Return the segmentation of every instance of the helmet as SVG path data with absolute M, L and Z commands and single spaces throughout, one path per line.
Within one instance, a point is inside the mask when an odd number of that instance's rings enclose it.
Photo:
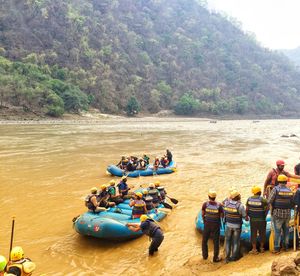
M 254 195 L 260 192 L 261 192 L 261 188 L 260 187 L 256 185 L 257 186 L 253 186 L 251 192 L 252 190 L 252 192 Z
M 137 192 L 134 194 L 140 198 L 142 198 L 143 194 L 141 192 Z
M 148 190 L 146 189 L 145 189 L 141 192 L 145 195 L 148 194 Z
M 276 163 L 277 166 L 284 166 L 285 164 L 284 160 L 277 160 Z
M 288 181 L 288 177 L 286 175 L 282 174 L 280 174 L 279 176 L 278 174 L 277 181 L 280 182 L 287 182 Z
M 0 256 L 0 272 L 3 272 L 7 264 L 7 261 L 5 257 L 1 255 Z
M 217 195 L 215 190 L 211 189 L 210 189 L 208 193 L 208 196 L 212 198 L 215 198 L 216 196 Z
M 122 180 L 127 179 L 127 176 L 125 175 L 123 176 L 122 176 L 121 180 L 122 178 Z
M 233 190 L 232 192 L 231 190 L 230 196 L 232 199 L 240 195 L 240 194 L 237 190 Z
M 96 193 L 97 191 L 97 187 L 92 187 L 94 188 L 91 188 L 90 192 L 91 190 L 91 193 Z
M 115 183 L 115 180 L 112 180 L 108 183 L 112 186 L 115 185 L 116 181 Z
M 12 249 L 10 255 L 12 261 L 17 261 L 23 258 L 24 256 L 24 252 L 22 248 L 23 247 L 17 246 L 13 248 Z
M 108 187 L 104 184 L 100 186 L 101 190 L 103 190 L 107 188 Z
M 154 183 L 150 183 L 149 186 L 149 188 L 155 188 L 155 184 Z
M 154 182 L 155 186 L 156 187 L 160 186 L 160 181 L 158 180 Z
M 146 221 L 149 217 L 146 215 L 144 214 L 140 216 L 140 221 L 142 222 Z

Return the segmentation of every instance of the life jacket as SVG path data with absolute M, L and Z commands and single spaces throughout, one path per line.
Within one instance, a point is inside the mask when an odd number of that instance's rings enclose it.
M 122 185 L 120 184 L 124 184 L 124 186 L 122 190 L 126 190 L 128 187 L 127 183 L 123 181 L 122 181 L 116 186 L 118 186 L 119 192 L 122 196 L 124 196 L 128 194 L 128 190 L 126 191 L 121 192 L 120 186 Z
M 143 199 L 146 205 L 146 208 L 148 211 L 153 209 L 154 208 L 153 203 L 153 199 L 152 197 L 147 195 L 146 197 L 143 197 Z
M 113 186 L 109 186 L 108 189 L 108 194 L 111 196 L 109 197 L 114 196 L 116 195 L 116 188 Z
M 216 202 L 216 204 L 211 204 L 210 201 L 207 201 L 206 203 L 205 216 L 204 214 L 205 222 L 216 223 L 220 223 L 220 212 L 219 210 L 221 205 L 220 204 Z
M 257 197 L 258 196 L 253 196 L 249 198 L 248 199 L 246 205 L 248 210 L 248 214 L 250 218 L 261 218 L 265 219 L 266 215 L 263 204 L 263 199 L 261 196 Z
M 225 202 L 224 210 L 225 214 L 225 218 L 226 222 L 239 225 L 243 223 L 241 214 L 239 214 L 239 208 L 241 204 L 240 202 L 231 200 L 229 200 Z
M 91 203 L 91 198 L 94 196 L 98 197 L 97 196 L 96 194 L 91 194 L 89 195 L 85 198 L 85 206 L 89 209 L 94 211 L 96 208 L 92 202 Z
M 157 167 L 160 165 L 160 160 L 158 159 L 157 158 L 154 162 L 154 166 Z
M 166 192 L 164 188 L 165 187 L 159 187 L 161 186 L 157 187 L 158 191 L 159 191 L 160 195 L 162 201 L 165 200 L 166 196 Z
M 148 194 L 153 198 L 152 200 L 153 204 L 158 204 L 160 201 L 159 196 L 159 192 L 156 188 L 152 188 L 148 190 Z
M 272 205 L 274 209 L 291 209 L 291 204 L 293 196 L 293 194 L 291 190 L 288 187 L 284 186 L 276 186 L 275 189 L 276 189 L 276 193 L 274 201 Z
M 144 214 L 145 214 L 144 205 L 145 207 L 145 202 L 141 199 L 137 200 L 134 200 L 135 204 L 133 207 L 132 212 L 132 216 L 136 216 L 136 217 L 141 215 Z
M 277 169 L 273 168 L 273 172 L 270 185 L 274 186 L 273 187 L 278 185 L 278 181 L 277 179 L 279 174 L 283 174 L 286 175 L 286 171 L 282 170 L 284 171 L 279 172 Z
M 155 233 L 159 228 L 160 230 L 160 227 L 153 221 L 155 220 L 149 219 L 148 219 L 144 222 L 148 222 L 149 227 L 146 228 L 148 229 L 142 230 L 142 232 L 150 237 L 153 237 Z
M 11 262 L 13 261 L 9 261 L 6 268 L 7 273 L 9 273 L 10 268 L 16 267 L 20 270 L 21 274 L 19 275 L 24 276 L 30 276 L 34 270 L 36 266 L 35 265 L 31 260 L 27 258 L 20 259 L 22 260 Z

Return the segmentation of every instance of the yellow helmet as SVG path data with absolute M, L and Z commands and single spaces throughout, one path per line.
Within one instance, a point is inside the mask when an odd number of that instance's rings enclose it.
M 13 247 L 11 251 L 10 256 L 12 261 L 17 261 L 23 258 L 24 258 L 24 252 L 22 248 L 23 247 L 17 246 L 15 247 Z
M 230 194 L 230 196 L 232 199 L 240 195 L 240 194 L 237 190 L 233 190 Z
M 252 190 L 251 190 L 254 195 L 260 192 L 261 192 L 261 188 L 258 186 L 256 185 L 252 187 Z
M 100 186 L 101 190 L 103 190 L 107 188 L 108 187 L 104 184 Z
M 115 183 L 115 180 L 112 180 L 108 183 L 112 186 L 115 185 L 116 181 Z
M 217 195 L 215 190 L 211 189 L 210 189 L 208 193 L 208 196 L 212 198 L 216 198 Z
M 148 194 L 148 189 L 145 189 L 141 192 L 145 195 Z
M 279 176 L 278 174 L 277 181 L 280 182 L 287 182 L 288 181 L 288 177 L 286 175 L 282 174 L 280 174 Z
M 3 272 L 7 264 L 7 261 L 5 257 L 1 255 L 0 256 L 0 272 Z
M 122 176 L 121 180 L 122 178 L 122 180 L 127 179 L 127 176 L 123 175 L 125 176 Z
M 142 216 L 141 214 L 140 221 L 142 222 L 146 221 L 149 217 L 147 215 L 143 214 Z
M 159 187 L 160 185 L 160 181 L 158 180 L 154 182 L 155 186 L 155 187 Z
M 154 183 L 150 183 L 149 186 L 149 188 L 155 188 L 155 184 Z
M 90 192 L 91 190 L 91 193 L 96 193 L 97 191 L 97 187 L 92 187 L 94 188 L 91 188 Z
M 140 198 L 142 198 L 143 194 L 141 192 L 137 192 L 134 194 Z

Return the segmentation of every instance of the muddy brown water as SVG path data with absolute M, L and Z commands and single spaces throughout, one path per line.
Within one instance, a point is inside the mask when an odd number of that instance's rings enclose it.
M 174 269 L 179 268 L 191 257 L 200 254 L 201 235 L 196 232 L 194 220 L 211 186 L 217 190 L 219 200 L 223 200 L 231 186 L 237 186 L 242 193 L 243 202 L 250 194 L 252 184 L 262 184 L 269 169 L 273 166 L 276 159 L 283 158 L 287 163 L 287 170 L 293 172 L 293 167 L 299 160 L 300 139 L 300 120 L 267 120 L 256 122 L 250 121 L 220 121 L 213 123 L 204 120 L 188 119 L 140 119 L 138 120 L 105 120 L 99 123 L 86 125 L 82 122 L 77 124 L 0 124 L 0 217 L 1 221 L 0 234 L 0 254 L 8 255 L 10 239 L 11 217 L 16 216 L 14 245 L 20 245 L 25 249 L 25 254 L 33 259 L 37 265 L 36 275 L 110 275 L 114 274 L 137 275 L 163 275 Z M 163 153 L 169 147 L 178 165 L 178 172 L 158 177 L 171 196 L 179 199 L 179 204 L 161 224 L 165 233 L 165 239 L 157 256 L 151 258 L 147 257 L 148 238 L 143 237 L 127 242 L 113 243 L 80 236 L 72 229 L 72 218 L 85 211 L 83 200 L 91 187 L 106 183 L 112 178 L 105 173 L 108 164 L 116 163 L 121 155 L 132 154 L 139 156 L 146 152 L 152 158 Z M 129 183 L 137 187 L 142 184 L 151 182 L 157 179 L 151 176 L 138 179 L 130 179 Z M 280 136 L 294 134 L 299 136 L 286 138 Z

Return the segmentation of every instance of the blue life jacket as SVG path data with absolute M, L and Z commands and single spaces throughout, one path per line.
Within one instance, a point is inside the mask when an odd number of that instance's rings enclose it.
M 225 214 L 225 218 L 226 222 L 239 225 L 243 223 L 242 219 L 242 215 L 239 212 L 239 208 L 241 204 L 240 202 L 231 200 L 229 200 L 225 202 L 224 210 Z
M 220 223 L 220 204 L 216 202 L 216 204 L 214 205 L 209 202 L 211 201 L 207 201 L 206 203 L 205 216 L 204 214 L 205 222 L 216 223 Z
M 250 218 L 261 218 L 265 219 L 266 217 L 266 213 L 264 209 L 263 203 L 263 199 L 261 196 L 257 197 L 258 196 L 253 196 L 249 198 L 248 199 L 246 205 L 248 210 L 248 214 Z
M 276 186 L 275 185 L 276 193 L 275 198 L 273 204 L 273 208 L 278 209 L 291 209 L 292 205 L 293 194 L 291 190 L 287 187 L 285 186 L 281 187 L 280 185 Z
M 153 221 L 155 220 L 149 219 L 148 219 L 144 222 L 142 223 L 146 223 L 148 224 L 146 228 L 147 229 L 142 230 L 142 232 L 150 237 L 153 237 L 155 233 L 159 228 L 160 230 L 160 227 Z
M 159 197 L 159 193 L 157 189 L 156 188 L 152 188 L 148 190 L 148 194 L 153 198 L 152 200 L 153 204 L 158 204 L 160 201 Z

